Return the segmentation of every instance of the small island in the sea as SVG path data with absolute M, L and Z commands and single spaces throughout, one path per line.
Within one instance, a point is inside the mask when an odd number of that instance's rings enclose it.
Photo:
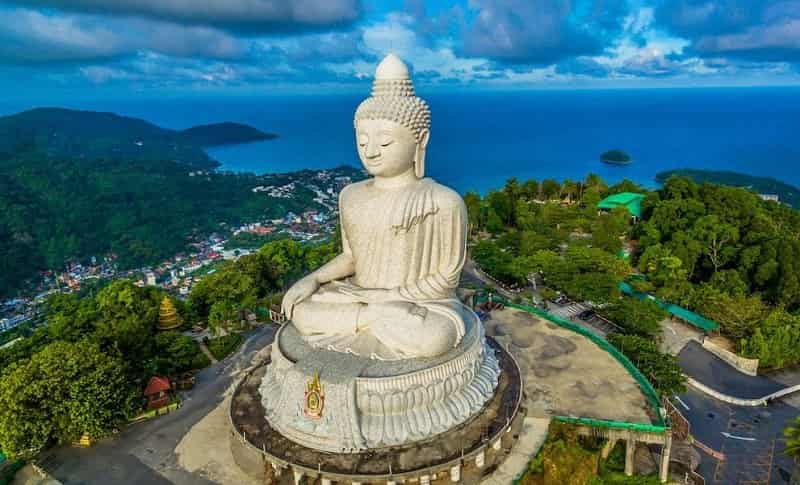
M 271 133 L 263 132 L 251 126 L 232 122 L 222 122 L 195 126 L 179 132 L 183 140 L 207 147 L 222 145 L 248 143 L 258 141 L 275 139 L 278 135 Z
M 626 165 L 631 164 L 633 160 L 629 154 L 619 149 L 613 149 L 605 152 L 601 154 L 600 158 L 602 162 L 615 165 Z
M 773 178 L 756 176 L 730 171 L 722 171 L 695 169 L 676 169 L 656 173 L 656 182 L 663 184 L 670 176 L 681 176 L 690 178 L 698 183 L 712 183 L 745 188 L 757 193 L 767 200 L 775 200 L 773 196 L 777 196 L 777 201 L 787 204 L 795 209 L 800 208 L 800 189 L 796 187 Z

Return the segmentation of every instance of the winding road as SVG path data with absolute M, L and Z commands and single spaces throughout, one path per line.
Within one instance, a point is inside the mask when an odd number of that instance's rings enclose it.
M 724 461 L 718 461 L 709 455 L 701 452 L 701 462 L 698 472 L 706 479 L 706 483 L 723 485 L 788 484 L 793 468 L 793 461 L 783 453 L 785 446 L 783 430 L 793 419 L 800 415 L 800 409 L 792 405 L 794 401 L 786 398 L 773 400 L 766 406 L 740 406 L 726 403 L 705 394 L 690 386 L 687 392 L 673 398 L 673 402 L 689 422 L 693 437 L 707 446 L 726 455 Z M 693 341 L 688 343 L 678 355 L 678 361 L 685 374 L 711 388 L 729 395 L 741 398 L 759 398 L 784 388 L 785 385 L 767 377 L 745 375 L 703 348 L 699 343 Z

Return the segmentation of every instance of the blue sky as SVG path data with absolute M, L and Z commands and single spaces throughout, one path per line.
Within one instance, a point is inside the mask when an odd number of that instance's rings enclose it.
M 44 95 L 79 96 L 211 92 L 238 94 L 330 91 L 361 88 L 373 72 L 376 61 L 389 50 L 395 52 L 412 64 L 417 82 L 431 89 L 518 89 L 773 85 L 800 85 L 800 0 L 387 0 L 0 0 L 0 85 L 7 94 L 32 97 Z

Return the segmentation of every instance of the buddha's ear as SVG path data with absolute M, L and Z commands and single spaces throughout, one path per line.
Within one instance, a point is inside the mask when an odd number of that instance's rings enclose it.
M 415 173 L 416 177 L 420 179 L 424 177 L 425 173 L 425 164 L 426 148 L 429 140 L 430 134 L 429 130 L 424 129 L 419 132 L 418 141 L 416 146 L 415 161 L 414 159 Z

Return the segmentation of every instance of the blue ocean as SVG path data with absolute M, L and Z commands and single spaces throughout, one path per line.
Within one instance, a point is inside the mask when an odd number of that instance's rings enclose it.
M 679 89 L 506 91 L 502 92 L 469 91 L 420 93 L 429 103 L 433 113 L 431 141 L 428 154 L 428 175 L 460 191 L 477 190 L 482 192 L 502 185 L 508 177 L 529 178 L 581 179 L 593 171 L 612 183 L 625 178 L 653 187 L 656 172 L 674 168 L 698 168 L 728 170 L 771 177 L 800 186 L 800 88 Z M 183 128 L 198 124 L 226 120 L 247 123 L 281 136 L 276 140 L 211 149 L 209 153 L 223 164 L 223 169 L 258 173 L 290 171 L 305 168 L 326 168 L 345 164 L 358 165 L 351 118 L 363 95 L 329 95 L 317 96 L 211 97 L 74 101 L 46 104 L 81 109 L 105 110 L 142 118 L 166 127 Z M 610 166 L 599 161 L 600 153 L 617 147 L 631 154 L 635 162 L 626 166 Z M 5 114 L 36 106 L 34 103 L 0 102 L 0 112 Z

